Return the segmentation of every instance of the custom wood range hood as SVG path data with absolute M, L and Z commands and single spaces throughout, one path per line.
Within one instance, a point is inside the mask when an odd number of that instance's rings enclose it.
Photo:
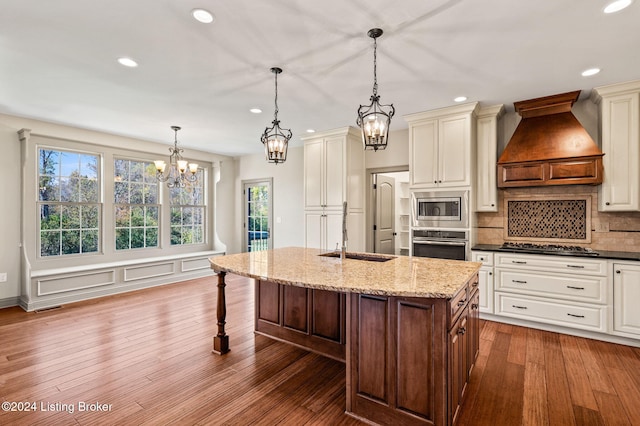
M 575 184 L 601 184 L 603 176 L 602 153 L 593 140 L 571 111 L 572 106 L 578 98 L 580 91 L 566 93 L 513 103 L 515 110 L 523 117 L 498 161 L 498 187 L 520 187 Z

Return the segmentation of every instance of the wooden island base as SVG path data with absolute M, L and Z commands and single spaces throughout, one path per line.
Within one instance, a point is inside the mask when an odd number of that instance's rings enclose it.
M 390 425 L 451 425 L 456 422 L 479 347 L 479 306 L 478 273 L 481 263 L 400 256 L 389 256 L 371 261 L 377 254 L 359 254 L 361 260 L 330 257 L 316 249 L 292 247 L 210 258 L 212 269 L 218 273 L 217 334 L 214 338 L 214 352 L 223 354 L 229 351 L 229 338 L 225 332 L 225 276 L 227 272 L 246 276 L 255 280 L 255 332 L 346 363 L 346 414 L 373 424 Z
M 256 292 L 255 325 L 257 333 L 345 362 L 347 374 L 346 413 L 369 422 L 387 425 L 443 425 L 454 424 L 464 397 L 467 383 L 478 353 L 479 341 L 479 305 L 478 278 L 476 274 L 452 299 L 398 297 L 334 292 L 280 284 L 262 280 L 255 280 Z M 224 281 L 224 274 L 218 278 Z M 219 319 L 218 325 L 225 323 Z

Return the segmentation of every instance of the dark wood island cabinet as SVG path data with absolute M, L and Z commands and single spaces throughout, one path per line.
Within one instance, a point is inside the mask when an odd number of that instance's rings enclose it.
M 307 349 L 346 363 L 346 413 L 371 423 L 389 425 L 449 425 L 455 423 L 478 351 L 479 341 L 479 320 L 478 263 L 422 258 L 398 257 L 386 262 L 372 262 L 322 257 L 317 249 L 287 248 L 258 253 L 251 253 L 211 258 L 212 268 L 223 275 L 230 272 L 255 278 L 255 328 L 257 333 Z M 219 339 L 221 322 L 224 341 L 224 319 L 218 315 Z M 224 282 L 219 286 L 224 292 Z

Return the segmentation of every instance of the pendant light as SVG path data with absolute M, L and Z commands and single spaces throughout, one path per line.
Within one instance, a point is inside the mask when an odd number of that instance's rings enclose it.
M 282 73 L 282 69 L 277 67 L 271 68 L 271 72 L 275 74 L 275 108 L 274 119 L 272 122 L 272 127 L 267 127 L 262 135 L 261 140 L 264 146 L 266 158 L 268 162 L 278 164 L 286 161 L 288 143 L 292 136 L 291 129 L 280 129 L 280 122 L 278 119 L 278 101 L 277 78 L 278 74 Z
M 194 163 L 189 163 L 181 156 L 182 149 L 178 148 L 177 133 L 182 127 L 176 126 L 171 126 L 175 133 L 174 146 L 169 148 L 170 154 L 169 165 L 169 169 L 165 175 L 165 172 L 167 164 L 162 160 L 153 161 L 157 170 L 156 177 L 160 182 L 166 182 L 169 188 L 179 187 L 184 188 L 187 182 L 195 182 L 197 178 L 198 165 Z
M 385 149 L 387 145 L 390 122 L 395 112 L 394 104 L 386 105 L 381 105 L 379 102 L 380 97 L 377 92 L 377 38 L 383 34 L 383 29 L 375 28 L 368 31 L 367 35 L 374 39 L 374 76 L 373 93 L 370 99 L 371 103 L 367 106 L 361 104 L 358 110 L 358 117 L 356 123 L 361 129 L 363 144 L 365 150 L 372 150 L 376 151 Z

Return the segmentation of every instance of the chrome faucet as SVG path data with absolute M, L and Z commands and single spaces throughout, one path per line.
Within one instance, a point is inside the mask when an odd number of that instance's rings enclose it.
M 345 260 L 346 256 L 347 240 L 348 240 L 347 233 L 347 203 L 345 200 L 343 203 L 342 232 L 342 241 L 341 254 L 340 258 Z

